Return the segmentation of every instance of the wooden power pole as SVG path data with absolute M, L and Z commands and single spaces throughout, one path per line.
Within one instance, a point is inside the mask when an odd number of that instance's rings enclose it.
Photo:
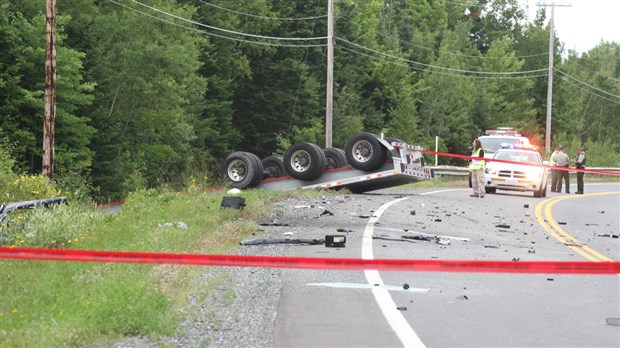
M 333 58 L 334 54 L 333 37 L 334 26 L 333 19 L 333 0 L 328 0 L 328 8 L 327 53 L 327 69 L 326 92 L 326 119 L 325 123 L 326 141 L 326 147 L 332 147 L 332 130 L 333 108 Z
M 549 42 L 549 50 L 548 73 L 547 105 L 545 139 L 545 149 L 546 153 L 551 153 L 551 135 L 552 113 L 553 82 L 554 56 L 554 14 L 556 6 L 566 7 L 570 7 L 570 5 L 560 5 L 553 3 L 550 4 L 538 3 L 537 6 L 547 7 L 547 6 L 551 7 L 551 13 L 549 25 L 550 29 Z
M 46 40 L 45 83 L 45 100 L 44 115 L 43 148 L 42 174 L 47 177 L 50 181 L 53 179 L 54 165 L 54 141 L 55 127 L 56 105 L 56 0 L 46 0 Z

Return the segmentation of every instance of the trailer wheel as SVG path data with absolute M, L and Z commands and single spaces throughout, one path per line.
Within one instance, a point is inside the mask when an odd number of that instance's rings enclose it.
M 263 170 L 264 174 L 263 177 L 264 179 L 269 178 L 277 178 L 288 175 L 284 166 L 283 158 L 279 157 L 269 156 L 262 159 Z
M 230 182 L 230 183 L 233 188 L 244 189 L 250 187 L 256 187 L 262 178 L 262 164 L 256 155 L 245 152 L 234 152 L 226 158 L 222 166 L 222 172 Z
M 344 150 L 337 148 L 326 148 L 322 150 L 324 151 L 326 158 L 326 165 L 325 169 L 331 169 L 340 168 L 349 165 Z
M 367 133 L 358 133 L 347 142 L 346 151 L 346 156 L 349 163 L 355 168 L 359 170 L 369 171 L 377 169 L 383 165 L 387 158 L 387 148 L 382 145 L 373 134 Z
M 319 177 L 324 171 L 326 164 L 326 158 L 323 150 L 319 147 L 317 145 L 305 142 L 301 142 L 293 145 L 287 151 L 284 158 L 284 165 L 286 170 L 289 175 L 296 179 L 303 180 L 313 180 Z

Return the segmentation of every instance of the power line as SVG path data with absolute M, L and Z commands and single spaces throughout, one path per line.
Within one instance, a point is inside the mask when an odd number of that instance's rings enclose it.
M 616 98 L 620 99 L 620 96 L 616 95 L 613 94 L 598 88 L 580 80 L 568 74 L 561 71 L 562 70 L 556 69 L 554 67 L 554 71 L 558 72 L 567 77 L 584 85 L 595 90 L 613 97 Z
M 483 56 L 471 55 L 453 52 L 437 49 L 420 45 L 407 41 L 398 38 L 390 35 L 384 34 L 380 32 L 375 32 L 381 36 L 386 37 L 411 46 L 422 49 L 461 57 L 481 59 L 513 59 L 530 58 L 548 55 L 548 52 L 544 52 L 535 54 L 518 56 L 510 57 L 495 57 Z M 343 19 L 359 27 L 364 27 L 348 18 L 343 16 L 339 16 L 339 18 Z
M 512 79 L 533 78 L 544 77 L 548 74 L 541 74 L 522 76 L 480 76 L 460 74 L 454 74 L 446 73 L 439 71 L 414 67 L 410 66 L 410 65 L 387 60 L 368 54 L 364 53 L 342 46 L 335 46 L 336 48 L 341 49 L 356 54 L 367 57 L 374 60 L 394 65 L 408 68 L 408 69 L 427 73 L 453 77 L 471 78 L 480 79 Z
M 522 75 L 530 73 L 536 73 L 541 72 L 548 71 L 548 69 L 541 69 L 524 71 L 510 72 L 500 72 L 478 71 L 466 70 L 462 69 L 450 68 L 428 64 L 406 59 L 385 53 L 371 49 L 361 45 L 342 39 L 338 37 L 334 37 L 337 41 L 341 41 L 346 43 L 371 52 L 385 56 L 391 58 L 431 68 L 456 72 L 475 74 L 490 75 Z
M 570 81 L 570 80 L 563 76 L 560 76 L 565 82 L 585 92 L 603 99 L 616 104 L 620 104 L 620 102 L 608 98 L 593 92 L 593 91 L 586 89 L 578 85 L 571 82 Z
M 256 15 L 237 11 L 209 3 L 203 0 L 198 0 L 202 3 L 208 6 L 216 8 L 225 11 L 249 17 L 264 19 L 274 20 L 287 21 L 295 21 L 308 20 L 319 19 L 327 17 L 326 15 L 317 16 L 311 17 L 293 18 L 289 18 L 273 17 Z
M 139 5 L 160 13 L 195 25 L 204 27 L 209 29 L 216 30 L 232 34 L 251 37 L 264 39 L 275 40 L 301 41 L 320 40 L 324 40 L 328 37 L 319 37 L 297 38 L 274 37 L 268 36 L 258 35 L 234 31 L 216 27 L 208 25 L 188 19 L 178 16 L 156 8 L 142 3 L 136 0 L 130 0 Z
M 598 74 L 601 72 L 594 71 L 577 63 L 573 61 L 569 60 L 568 62 L 590 72 L 595 73 L 593 74 Z M 598 76 L 601 76 L 615 81 L 620 82 L 620 79 L 610 76 L 601 74 Z
M 301 48 L 316 47 L 323 47 L 327 44 L 286 44 L 254 41 L 220 35 L 201 30 L 195 28 L 180 24 L 160 18 L 131 7 L 124 4 L 119 3 L 113 0 L 107 0 L 114 4 L 125 8 L 137 13 L 151 18 L 165 23 L 189 30 L 197 32 L 202 34 L 227 40 L 259 45 L 281 47 L 297 47 Z

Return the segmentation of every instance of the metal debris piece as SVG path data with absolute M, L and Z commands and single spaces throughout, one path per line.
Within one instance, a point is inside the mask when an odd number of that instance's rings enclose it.
M 606 322 L 609 326 L 610 325 L 620 326 L 620 318 L 606 318 Z
M 497 245 L 484 245 L 485 248 L 493 248 L 497 249 L 501 246 Z
M 332 216 L 334 215 L 334 213 L 326 209 L 324 209 L 323 212 L 320 213 L 319 216 L 329 215 Z
M 273 238 L 271 239 L 256 239 L 241 241 L 239 245 L 258 245 L 281 244 L 289 244 L 310 245 L 314 245 L 325 244 L 325 239 L 301 239 L 279 238 Z
M 360 214 L 359 217 L 362 218 L 370 218 L 370 215 Z
M 159 224 L 158 227 L 163 228 L 170 228 L 174 227 L 186 230 L 188 229 L 188 225 L 181 221 L 177 222 L 170 222 L 162 224 Z
M 510 228 L 510 225 L 504 224 L 500 224 L 495 226 L 497 228 Z

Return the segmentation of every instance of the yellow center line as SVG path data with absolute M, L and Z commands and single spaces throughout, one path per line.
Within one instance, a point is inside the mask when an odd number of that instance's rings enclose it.
M 597 262 L 604 261 L 615 261 L 584 244 L 561 228 L 553 218 L 551 212 L 552 207 L 558 202 L 570 199 L 607 195 L 620 194 L 620 192 L 603 192 L 601 193 L 594 193 L 577 196 L 564 196 L 548 199 L 538 204 L 536 208 L 535 215 L 538 222 L 549 234 L 568 247 L 591 261 Z

